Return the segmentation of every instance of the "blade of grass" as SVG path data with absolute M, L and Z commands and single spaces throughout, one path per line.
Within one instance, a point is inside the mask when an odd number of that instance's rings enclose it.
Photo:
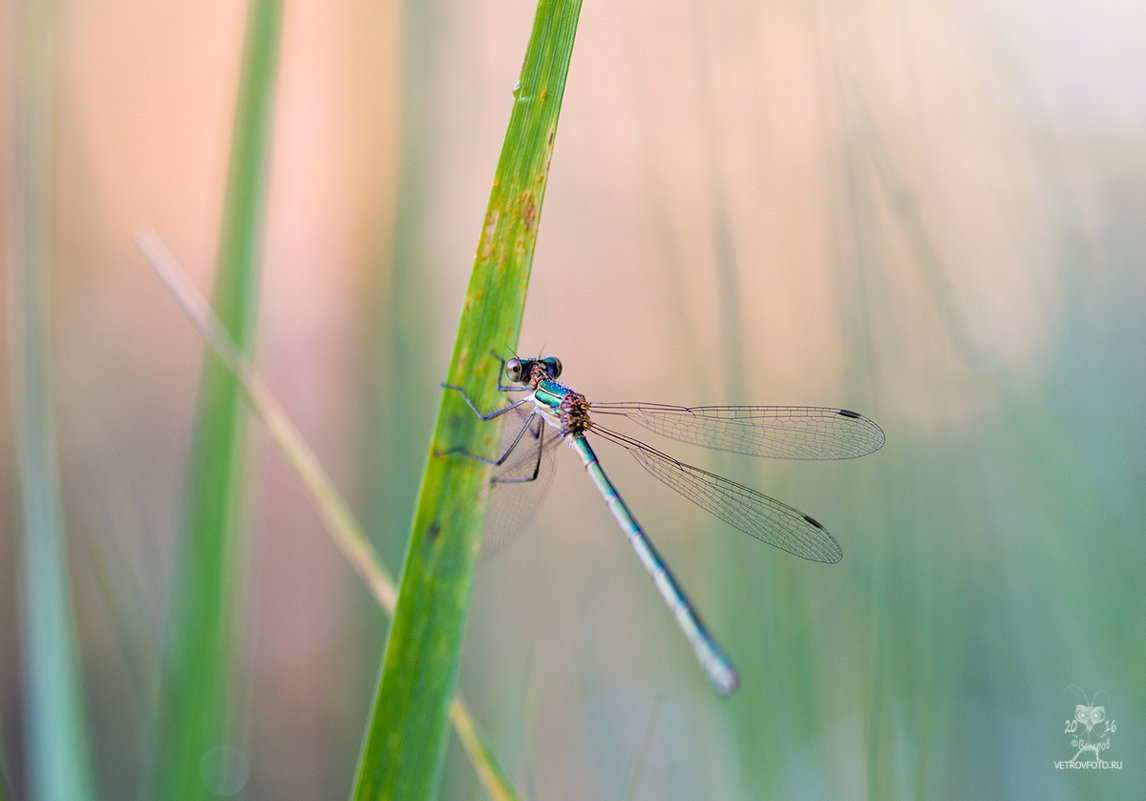
M 360 493 L 367 505 L 361 512 L 367 525 L 387 535 L 378 545 L 387 563 L 400 566 L 406 546 L 410 512 L 416 500 L 420 475 L 412 466 L 420 461 L 432 420 L 437 387 L 430 381 L 414 383 L 407 380 L 437 358 L 438 331 L 433 330 L 434 315 L 429 315 L 419 300 L 432 294 L 433 275 L 425 267 L 430 252 L 426 229 L 432 212 L 427 201 L 433 179 L 435 117 L 442 111 L 437 104 L 425 102 L 435 89 L 438 77 L 424 66 L 438 61 L 444 40 L 434 33 L 440 12 L 438 3 L 404 0 L 397 33 L 401 42 L 397 62 L 399 95 L 390 112 L 396 115 L 395 171 L 390 189 L 394 202 L 373 228 L 373 269 L 366 267 L 366 284 L 362 288 L 366 327 L 361 334 L 368 345 L 361 354 L 359 383 L 364 414 L 361 448 L 365 457 L 364 474 L 372 477 L 369 492 Z
M 209 347 L 237 381 L 251 410 L 264 423 L 275 442 L 299 475 L 315 503 L 325 527 L 337 546 L 366 584 L 384 612 L 392 618 L 397 597 L 393 579 L 315 455 L 269 389 L 254 370 L 246 356 L 231 337 L 158 236 L 153 231 L 139 231 L 135 238 L 138 247 L 200 333 Z M 455 697 L 450 714 L 456 730 L 485 789 L 494 801 L 514 801 L 518 796 L 474 725 L 470 714 L 462 699 Z
M 445 741 L 445 721 L 453 693 L 465 619 L 486 509 L 487 467 L 471 459 L 434 457 L 433 452 L 459 445 L 473 453 L 491 453 L 497 441 L 497 427 L 483 425 L 453 391 L 443 395 L 415 511 L 395 616 L 386 647 L 381 678 L 353 792 L 354 799 L 398 799 L 413 801 L 434 798 Z M 516 346 L 554 138 L 581 4 L 578 0 L 541 0 L 538 6 L 484 220 L 447 377 L 449 384 L 464 386 L 482 409 L 493 409 L 499 402 L 496 384 L 498 365 L 490 350 Z
M 20 482 L 24 530 L 21 571 L 23 700 L 27 742 L 28 798 L 45 800 L 64 798 L 84 800 L 95 798 L 71 599 L 57 456 L 51 345 L 51 291 L 56 82 L 59 34 L 59 10 L 55 2 L 20 3 L 16 8 L 17 23 L 10 198 L 11 209 L 8 325 L 15 440 Z
M 184 523 L 176 569 L 165 665 L 165 691 L 160 713 L 151 797 L 161 799 L 207 798 L 212 777 L 201 776 L 202 759 L 211 747 L 227 743 L 231 717 L 230 693 L 235 671 L 244 546 L 241 525 L 245 444 L 244 416 L 237 387 L 224 366 L 210 354 L 204 360 Z M 282 0 L 254 0 L 249 7 L 214 288 L 214 306 L 227 330 L 245 350 L 253 341 L 259 254 L 263 234 L 275 74 L 282 16 Z

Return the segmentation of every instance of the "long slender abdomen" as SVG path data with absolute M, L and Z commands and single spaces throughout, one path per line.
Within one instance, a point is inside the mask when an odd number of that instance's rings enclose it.
M 580 457 L 588 473 L 602 495 L 613 515 L 621 527 L 694 650 L 703 668 L 720 693 L 728 694 L 738 686 L 739 680 L 735 670 L 708 633 L 678 584 L 602 469 L 593 450 L 581 434 L 566 434 L 567 441 Z

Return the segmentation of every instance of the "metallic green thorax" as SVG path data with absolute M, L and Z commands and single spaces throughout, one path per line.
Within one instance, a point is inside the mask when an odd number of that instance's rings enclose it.
M 590 404 L 584 396 L 551 379 L 537 380 L 534 392 L 534 400 L 538 411 L 543 414 L 547 421 L 565 435 L 577 435 L 582 434 L 591 427 L 588 412 Z

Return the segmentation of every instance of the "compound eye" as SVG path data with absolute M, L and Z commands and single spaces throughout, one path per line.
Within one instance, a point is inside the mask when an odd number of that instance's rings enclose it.
M 511 381 L 520 382 L 524 380 L 523 375 L 523 365 L 520 359 L 514 358 L 507 361 L 505 367 L 506 374 Z
M 560 360 L 554 356 L 548 356 L 541 360 L 548 375 L 552 378 L 556 378 L 560 376 L 562 371 L 562 366 Z

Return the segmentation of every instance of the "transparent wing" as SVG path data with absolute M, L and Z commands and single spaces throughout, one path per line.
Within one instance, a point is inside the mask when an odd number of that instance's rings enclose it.
M 815 520 L 795 509 L 749 488 L 714 474 L 678 461 L 640 442 L 613 431 L 594 426 L 593 431 L 629 451 L 643 468 L 683 496 L 730 525 L 762 541 L 799 557 L 813 561 L 832 563 L 842 560 L 842 549 L 834 537 Z
M 651 431 L 673 439 L 714 449 L 762 457 L 819 460 L 856 458 L 878 450 L 885 443 L 885 434 L 877 424 L 863 415 L 844 409 L 824 407 L 784 406 L 714 406 L 686 407 L 633 402 L 629 403 L 592 403 L 590 414 L 622 416 Z
M 508 448 L 527 421 L 529 426 L 510 455 L 503 464 L 496 468 L 491 482 L 489 507 L 483 539 L 481 556 L 483 560 L 491 557 L 505 548 L 527 530 L 536 516 L 552 482 L 554 474 L 553 446 L 562 439 L 558 432 L 544 423 L 540 417 L 530 418 L 531 411 L 517 409 L 508 413 L 502 432 L 502 453 Z

